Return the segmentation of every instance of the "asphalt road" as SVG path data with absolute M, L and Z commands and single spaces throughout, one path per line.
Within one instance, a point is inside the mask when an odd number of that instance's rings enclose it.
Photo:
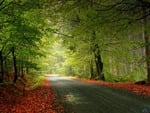
M 57 94 L 58 102 L 61 102 L 64 106 L 66 110 L 66 113 L 150 113 L 150 97 L 146 97 L 137 95 L 128 91 L 120 89 L 111 88 L 103 86 L 86 83 L 76 80 L 69 78 L 56 76 L 52 75 L 54 76 L 49 76 L 49 79 L 51 83 L 52 87 L 56 94 Z

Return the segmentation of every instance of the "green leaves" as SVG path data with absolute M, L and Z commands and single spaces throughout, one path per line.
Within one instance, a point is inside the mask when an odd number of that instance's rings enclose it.
M 42 2 L 40 1 L 32 1 L 24 0 L 20 1 L 20 0 L 13 1 L 9 1 L 5 0 L 3 4 L 0 6 L 4 8 L 0 11 L 0 19 L 1 17 L 0 24 L 0 51 L 2 51 L 2 58 L 0 59 L 1 65 L 1 72 L 4 66 L 3 64 L 5 63 L 6 73 L 10 73 L 6 71 L 14 71 L 12 67 L 13 65 L 12 66 L 13 59 L 11 55 L 12 48 L 15 48 L 15 52 L 13 55 L 15 58 L 16 67 L 18 71 L 18 74 L 22 73 L 22 75 L 29 72 L 29 69 L 33 69 L 37 70 L 41 69 L 38 67 L 40 67 L 38 63 L 39 57 L 41 57 L 45 56 L 42 50 L 42 46 L 43 42 L 42 40 L 43 36 L 43 27 L 45 24 L 46 17 L 41 13 L 43 10 L 42 8 L 38 9 L 38 4 Z M 8 6 L 4 7 L 2 5 L 6 5 Z
M 55 18 L 55 21 L 50 21 L 56 23 L 55 29 L 59 32 L 68 34 L 74 37 L 70 38 L 66 37 L 63 35 L 59 34 L 59 37 L 61 37 L 65 44 L 64 45 L 69 49 L 71 54 L 67 60 L 66 58 L 65 66 L 72 67 L 75 73 L 79 70 L 80 74 L 83 70 L 85 73 L 81 75 L 87 74 L 84 76 L 88 76 L 90 68 L 91 62 L 95 60 L 92 52 L 94 45 L 98 45 L 102 55 L 102 59 L 104 62 L 104 68 L 106 73 L 109 72 L 112 76 L 115 75 L 119 76 L 120 75 L 132 74 L 132 72 L 136 71 L 141 74 L 144 72 L 145 75 L 145 68 L 141 66 L 139 70 L 137 68 L 139 67 L 138 62 L 142 58 L 144 54 L 144 49 L 140 45 L 145 42 L 142 38 L 142 34 L 143 30 L 141 22 L 142 21 L 136 20 L 142 16 L 142 2 L 136 0 L 132 1 L 126 0 L 121 0 L 109 1 L 103 0 L 99 1 L 99 0 L 94 1 L 88 0 L 90 1 L 84 1 L 78 0 L 80 1 L 62 1 L 59 3 L 56 2 L 55 5 L 58 7 L 53 7 L 55 12 L 56 11 L 58 12 L 54 14 L 59 18 Z M 93 68 L 95 72 L 96 66 L 94 63 Z M 139 74 L 135 74 L 135 78 L 140 75 Z M 93 39 L 93 32 L 96 33 Z M 84 66 L 87 69 L 83 69 Z
M 64 66 L 71 68 L 74 72 L 81 73 L 82 76 L 89 76 L 91 66 L 93 66 L 93 73 L 96 73 L 96 66 L 94 57 L 94 53 L 100 52 L 102 56 L 102 61 L 104 61 L 104 65 L 106 73 L 109 72 L 113 75 L 123 75 L 134 70 L 137 66 L 138 60 L 143 57 L 143 50 L 140 46 L 145 43 L 142 38 L 143 26 L 141 23 L 142 11 L 141 9 L 143 5 L 147 8 L 144 3 L 136 0 L 132 1 L 126 0 L 117 0 L 113 1 L 99 0 L 92 1 L 90 0 L 84 1 L 80 0 L 74 1 L 67 1 L 63 0 L 59 1 L 49 0 L 35 0 L 31 1 L 27 0 L 17 1 L 7 1 L 1 3 L 0 7 L 10 4 L 8 6 L 3 8 L 3 10 L 0 10 L 0 41 L 0 48 L 4 50 L 4 54 L 7 54 L 15 45 L 17 59 L 25 59 L 25 61 L 29 61 L 31 63 L 41 63 L 40 67 L 44 66 L 44 68 L 50 66 L 54 66 L 51 64 L 56 64 L 60 68 Z M 66 52 L 57 52 L 52 50 L 53 45 L 55 40 L 59 42 L 61 40 L 60 44 L 66 48 L 61 50 Z M 57 64 L 52 60 L 49 61 L 49 56 L 51 59 L 60 60 L 61 58 L 60 64 Z M 99 47 L 94 50 L 96 45 Z M 129 69 L 130 66 L 133 69 Z M 143 68 L 140 70 L 144 70 L 144 66 Z

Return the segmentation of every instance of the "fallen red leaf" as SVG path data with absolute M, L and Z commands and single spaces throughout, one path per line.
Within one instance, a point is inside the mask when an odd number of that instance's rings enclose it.
M 37 88 L 33 90 L 26 92 L 24 96 L 18 95 L 10 91 L 10 87 L 0 87 L 0 92 L 1 90 L 0 97 L 0 112 L 5 113 L 64 113 L 65 110 L 64 109 L 62 106 L 56 103 L 56 96 L 51 87 L 48 80 L 46 79 L 44 82 L 44 84 Z
M 131 83 L 114 83 L 102 81 L 93 80 L 81 79 L 76 79 L 84 82 L 86 82 L 100 85 L 104 85 L 105 86 L 119 88 L 129 90 L 138 94 L 150 96 L 150 85 L 142 85 Z

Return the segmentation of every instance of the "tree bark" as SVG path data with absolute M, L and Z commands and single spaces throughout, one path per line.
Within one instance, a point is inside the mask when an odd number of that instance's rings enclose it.
M 21 77 L 24 77 L 24 64 L 23 59 L 22 57 L 21 64 Z
M 18 77 L 17 66 L 16 57 L 15 52 L 15 48 L 13 46 L 12 51 L 13 62 L 14 70 L 14 78 L 13 82 L 16 83 Z
M 101 56 L 101 52 L 99 46 L 96 42 L 96 34 L 94 30 L 93 32 L 93 43 L 94 41 L 93 45 L 94 43 L 93 50 L 93 51 L 95 59 L 96 69 L 98 77 L 100 80 L 105 80 L 103 72 L 103 64 Z
M 1 70 L 0 83 L 3 83 L 4 75 L 4 69 L 3 60 L 2 51 L 0 51 L 0 62 Z
M 149 84 L 150 82 L 150 36 L 149 36 L 147 27 L 148 23 L 148 17 L 146 18 L 144 18 L 143 22 L 143 26 L 144 30 L 143 34 L 145 42 L 145 51 L 146 59 L 147 73 L 147 80 Z M 147 10 L 148 9 L 143 6 L 143 15 L 147 14 L 148 13 L 150 12 Z
M 92 59 L 91 58 L 90 65 L 90 71 L 89 69 L 90 73 L 90 79 L 93 79 L 94 78 L 94 74 L 93 63 Z
M 150 44 L 149 46 L 150 41 L 149 36 L 148 37 L 146 30 L 144 33 L 145 35 L 144 36 L 146 45 L 145 46 L 145 51 L 146 59 L 147 73 L 147 80 L 149 84 L 150 82 Z
M 96 66 L 97 74 L 100 80 L 106 80 L 104 79 L 103 70 L 103 63 L 101 57 L 100 51 L 98 50 L 94 52 L 95 60 Z
M 89 62 L 89 73 L 90 79 L 93 79 L 94 77 L 94 67 L 93 62 L 94 64 L 93 59 L 93 53 L 92 48 L 93 44 L 92 46 L 91 42 L 89 38 L 89 59 L 90 57 Z

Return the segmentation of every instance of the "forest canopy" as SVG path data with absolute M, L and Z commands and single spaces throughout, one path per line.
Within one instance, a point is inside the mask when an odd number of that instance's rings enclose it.
M 14 83 L 18 78 L 30 73 L 36 72 L 57 73 L 65 75 L 78 76 L 78 77 L 110 81 L 136 81 L 145 80 L 150 83 L 150 9 L 150 0 L 75 0 L 31 0 L 0 0 L 0 82 L 6 82 L 12 74 Z

